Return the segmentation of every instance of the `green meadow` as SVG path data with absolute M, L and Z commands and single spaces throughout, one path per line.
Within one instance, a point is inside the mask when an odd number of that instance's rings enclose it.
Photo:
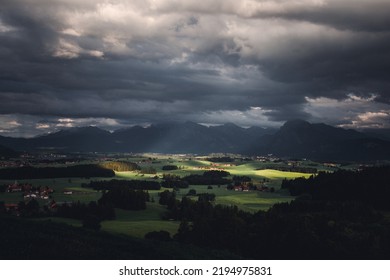
M 119 209 L 116 209 L 116 220 L 110 221 L 103 221 L 101 224 L 103 230 L 113 233 L 130 235 L 136 237 L 143 238 L 146 233 L 153 231 L 158 231 L 162 230 L 167 231 L 173 236 L 177 232 L 180 222 L 176 221 L 170 221 L 162 220 L 161 215 L 167 210 L 163 206 L 158 204 L 158 202 L 153 203 L 149 202 L 146 210 L 136 211 L 127 211 Z

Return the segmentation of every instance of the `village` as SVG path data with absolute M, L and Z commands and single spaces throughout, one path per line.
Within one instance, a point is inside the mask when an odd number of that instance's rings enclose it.
M 41 186 L 35 187 L 29 183 L 18 183 L 16 180 L 13 184 L 9 184 L 6 189 L 6 193 L 21 193 L 24 199 L 22 202 L 27 205 L 31 200 L 35 200 L 39 199 L 49 201 L 52 197 L 51 195 L 55 192 L 51 187 L 47 186 Z M 7 212 L 12 213 L 18 215 L 19 211 L 20 205 L 15 203 L 5 203 L 5 208 Z M 49 203 L 50 207 L 53 204 Z

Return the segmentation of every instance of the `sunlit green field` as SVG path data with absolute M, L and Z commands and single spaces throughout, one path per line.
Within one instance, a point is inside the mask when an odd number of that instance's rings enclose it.
M 186 196 L 189 190 L 192 189 L 196 190 L 197 194 L 204 193 L 213 193 L 216 195 L 216 199 L 215 204 L 220 204 L 230 206 L 234 205 L 241 209 L 245 211 L 254 212 L 260 210 L 266 210 L 270 208 L 273 204 L 281 202 L 288 202 L 293 199 L 291 196 L 287 195 L 282 192 L 268 193 L 256 191 L 240 192 L 242 191 L 227 190 L 225 186 L 218 187 L 213 185 L 211 190 L 206 186 L 191 186 L 187 189 L 181 189 L 177 194 L 177 198 L 180 199 L 184 196 Z M 195 196 L 190 198 L 195 200 L 198 198 Z

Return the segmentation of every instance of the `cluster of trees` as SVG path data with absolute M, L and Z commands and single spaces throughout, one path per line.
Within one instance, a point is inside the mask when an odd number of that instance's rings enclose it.
M 18 207 L 20 216 L 25 217 L 36 217 L 41 215 L 40 210 L 40 206 L 38 202 L 34 199 L 27 201 L 21 201 L 18 203 Z
M 96 217 L 99 221 L 108 220 L 113 220 L 116 218 L 115 211 L 113 204 L 109 203 L 102 203 L 100 200 L 97 204 L 95 201 L 92 201 L 87 204 L 85 203 L 77 202 L 70 204 L 64 203 L 66 204 L 57 205 L 57 210 L 54 216 L 60 217 L 81 220 L 87 220 L 92 216 Z
M 117 208 L 128 210 L 142 210 L 146 209 L 146 202 L 150 200 L 150 197 L 148 192 L 141 190 L 135 190 L 131 188 L 124 186 L 116 186 L 107 191 L 103 192 L 103 194 L 99 201 L 100 204 L 108 204 L 112 205 Z
M 204 177 L 217 178 L 221 178 L 229 176 L 230 174 L 229 172 L 222 170 L 212 170 L 208 171 L 205 171 L 203 174 Z
M 215 201 L 216 195 L 213 193 L 199 193 L 201 194 L 197 194 L 199 202 L 200 201 L 206 201 L 211 202 Z
M 197 193 L 195 189 L 190 189 L 187 194 L 187 196 L 196 196 Z
M 198 200 L 210 201 L 215 201 L 216 195 L 213 193 L 199 193 L 198 195 L 195 189 L 190 189 L 187 194 L 187 196 L 197 196 L 198 198 Z
M 224 178 L 230 175 L 230 173 L 225 171 L 215 170 L 209 170 L 211 171 L 206 171 L 201 175 L 194 174 L 186 176 L 182 178 L 178 176 L 170 174 L 163 174 L 163 182 L 161 183 L 162 187 L 169 188 L 178 189 L 183 188 L 187 188 L 191 185 L 219 185 L 228 184 L 232 182 L 230 179 Z
M 208 161 L 213 162 L 222 162 L 227 163 L 234 162 L 234 158 L 228 157 L 210 157 L 205 159 Z
M 176 200 L 176 192 L 174 191 L 171 192 L 167 190 L 164 191 L 158 194 L 159 196 L 159 204 L 164 205 L 166 205 L 169 210 L 173 209 L 174 205 L 177 203 Z
M 178 168 L 178 166 L 174 165 L 164 165 L 162 168 L 162 170 L 166 171 L 177 170 Z
M 228 184 L 232 182 L 230 179 L 224 178 L 230 175 L 230 173 L 226 171 L 212 170 L 210 171 L 206 171 L 201 175 L 194 174 L 183 177 L 182 180 L 186 181 L 191 185 L 221 185 Z
M 7 188 L 8 190 L 8 185 L 3 184 L 1 185 L 0 186 L 0 193 L 2 193 L 6 192 Z
M 95 190 L 110 190 L 114 188 L 120 187 L 124 187 L 129 189 L 138 190 L 160 190 L 161 186 L 159 182 L 155 181 L 139 180 L 122 180 L 112 179 L 114 180 L 106 181 L 92 181 L 89 183 L 83 183 L 81 186 L 85 188 L 91 188 Z
M 86 178 L 93 177 L 114 177 L 116 173 L 112 170 L 106 169 L 98 165 L 92 164 L 85 165 L 79 165 L 63 167 L 43 167 L 37 168 L 30 166 L 21 167 L 17 168 L 6 168 L 0 169 L 0 179 L 16 180 L 27 179 L 59 178 L 64 178 L 77 177 L 81 178 L 86 177 Z
M 386 209 L 390 209 L 390 193 L 389 182 L 390 166 L 367 168 L 360 171 L 355 171 L 339 170 L 332 173 L 321 172 L 307 179 L 303 178 L 299 178 L 292 180 L 284 180 L 282 183 L 282 188 L 288 189 L 291 194 L 295 196 L 306 194 L 310 195 L 315 200 L 348 201 L 359 201 L 373 205 L 377 208 Z
M 164 219 L 185 220 L 191 220 L 194 216 L 194 211 L 192 208 L 196 206 L 196 202 L 190 198 L 185 196 L 180 200 L 176 199 L 176 191 L 170 191 L 166 190 L 166 191 L 159 193 L 159 203 L 162 205 L 166 205 L 169 212 L 165 213 L 165 216 L 161 217 Z M 198 198 L 197 202 L 205 202 L 209 203 L 215 200 L 215 194 L 211 194 L 207 193 L 196 194 L 196 190 L 190 195 L 191 189 L 188 196 L 197 196 Z
M 57 211 L 55 212 L 55 216 L 59 217 L 75 219 L 81 220 L 83 227 L 88 229 L 99 230 L 101 227 L 101 221 L 106 220 L 114 220 L 116 217 L 115 210 L 113 204 L 99 201 L 98 203 L 92 201 L 87 204 L 79 202 L 70 204 L 63 204 L 57 206 Z
M 113 161 L 109 162 L 105 162 L 100 164 L 100 166 L 104 168 L 113 170 L 118 172 L 133 171 L 139 170 L 141 169 L 139 165 L 135 163 L 131 162 L 123 161 Z
M 252 178 L 247 176 L 238 176 L 236 175 L 232 177 L 233 182 L 241 182 L 239 183 L 246 182 L 251 182 L 252 180 Z
M 178 176 L 170 174 L 163 174 L 163 181 L 161 182 L 161 186 L 165 188 L 170 188 L 177 189 L 184 188 L 188 188 L 189 185 L 187 181 L 183 180 Z

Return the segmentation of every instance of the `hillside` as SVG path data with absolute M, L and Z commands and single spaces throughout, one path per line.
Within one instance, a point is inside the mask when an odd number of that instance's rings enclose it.
M 318 160 L 381 160 L 390 158 L 390 142 L 382 139 L 376 138 L 354 130 L 334 127 L 322 123 L 314 124 L 300 120 L 287 121 L 275 134 L 261 137 L 255 146 L 249 147 L 245 150 L 245 154 L 264 154 L 271 153 L 278 156 L 287 157 L 308 158 Z
M 197 153 L 230 152 L 235 153 L 239 151 L 244 147 L 253 145 L 258 137 L 274 132 L 272 130 L 260 128 L 251 128 L 247 129 L 231 124 L 209 127 L 190 122 L 184 123 L 164 123 L 152 125 L 146 128 L 138 126 L 128 128 L 115 131 L 111 133 L 96 127 L 89 127 L 73 128 L 46 135 L 28 139 L 4 137 L 0 137 L 0 144 L 2 143 L 19 150 L 35 150 L 54 149 L 63 151 L 98 152 L 148 152 L 171 153 Z
M 18 152 L 15 151 L 2 145 L 0 145 L 0 158 L 9 158 L 18 156 Z
M 280 156 L 284 156 L 304 158 L 309 158 L 319 160 L 359 160 L 390 159 L 390 142 L 368 136 L 355 130 L 338 128 L 321 123 L 315 124 L 300 120 L 288 121 L 280 128 L 278 132 L 271 136 L 263 139 L 257 149 L 252 150 L 251 153 L 260 151 L 271 153 Z

